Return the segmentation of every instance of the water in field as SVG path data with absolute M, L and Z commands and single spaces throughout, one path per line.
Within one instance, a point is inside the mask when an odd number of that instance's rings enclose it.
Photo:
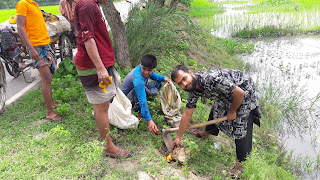
M 259 96 L 264 98 L 270 104 L 281 105 L 276 108 L 283 116 L 281 122 L 284 122 L 278 130 L 278 135 L 285 145 L 286 149 L 293 152 L 294 158 L 302 160 L 304 163 L 309 164 L 313 172 L 303 175 L 304 178 L 320 178 L 319 164 L 318 160 L 320 152 L 320 105 L 319 101 L 320 85 L 320 42 L 320 36 L 310 36 L 306 37 L 287 37 L 274 39 L 270 38 L 250 42 L 256 44 L 256 49 L 252 54 L 242 55 L 244 61 L 249 63 L 252 70 L 248 72 L 253 78 L 258 86 Z
M 254 79 L 258 88 L 259 96 L 263 97 L 264 101 L 273 106 L 277 112 L 283 115 L 280 119 L 272 119 L 273 123 L 281 122 L 277 135 L 283 142 L 287 151 L 293 151 L 293 157 L 304 165 L 301 170 L 305 172 L 301 176 L 305 179 L 320 179 L 320 173 L 320 100 L 320 36 L 294 36 L 279 38 L 268 38 L 256 40 L 250 40 L 248 41 L 256 46 L 255 51 L 250 54 L 245 54 L 241 56 L 247 64 L 247 71 Z M 245 6 L 247 4 L 233 5 L 224 5 L 227 11 L 223 14 L 208 18 L 212 24 L 208 23 L 212 28 L 211 33 L 216 36 L 224 38 L 231 38 L 234 33 L 240 30 L 271 26 L 296 30 L 319 26 L 320 24 L 319 11 L 297 13 L 293 12 L 281 13 L 280 12 L 268 13 L 249 14 L 247 10 L 237 10 L 234 8 Z M 273 112 L 270 109 L 270 114 L 264 114 L 271 117 Z
M 229 38 L 236 32 L 240 30 L 250 30 L 268 26 L 284 29 L 300 30 L 309 29 L 312 27 L 320 26 L 320 11 L 289 12 L 276 12 L 258 13 L 252 14 L 245 10 L 238 10 L 236 9 L 253 4 L 246 4 L 224 4 L 223 7 L 225 8 L 226 12 L 221 15 L 217 15 L 213 17 L 207 17 L 207 21 L 212 22 L 207 24 L 209 27 L 213 27 L 211 33 L 216 36 L 225 38 Z

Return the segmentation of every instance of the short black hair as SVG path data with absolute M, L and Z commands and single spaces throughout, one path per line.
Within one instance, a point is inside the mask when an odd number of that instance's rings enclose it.
M 184 72 L 189 73 L 189 70 L 187 66 L 183 65 L 177 65 L 172 71 L 171 76 L 171 78 L 174 82 L 174 78 L 176 78 L 178 71 L 181 70 Z
M 155 56 L 148 54 L 146 55 L 144 55 L 141 59 L 141 63 L 144 67 L 148 67 L 148 68 L 152 69 L 156 68 L 157 64 L 157 60 Z

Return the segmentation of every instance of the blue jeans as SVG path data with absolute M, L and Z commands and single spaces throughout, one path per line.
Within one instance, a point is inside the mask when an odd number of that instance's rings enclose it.
M 156 94 L 161 88 L 162 86 L 162 82 L 156 81 L 152 81 L 148 83 L 147 83 L 145 87 L 146 93 L 147 102 L 148 101 L 152 100 L 153 98 Z M 127 94 L 127 98 L 131 101 L 132 105 L 132 109 L 136 112 L 137 112 L 141 111 L 141 107 L 140 109 L 138 98 L 134 88 Z

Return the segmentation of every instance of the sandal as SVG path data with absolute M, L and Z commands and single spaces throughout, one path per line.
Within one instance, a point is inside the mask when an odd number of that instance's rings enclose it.
M 120 148 L 119 147 L 117 151 L 114 155 L 110 155 L 106 154 L 106 158 L 107 157 L 118 159 L 125 159 L 129 157 L 131 157 L 131 152 L 130 152 L 126 150 L 124 150 Z
M 51 117 L 46 117 L 46 119 L 52 122 L 60 122 L 64 119 L 56 114 Z
M 241 165 L 235 165 L 234 167 L 230 172 L 230 173 L 231 178 L 235 179 L 234 178 L 240 179 L 242 176 L 243 170 L 243 166 Z

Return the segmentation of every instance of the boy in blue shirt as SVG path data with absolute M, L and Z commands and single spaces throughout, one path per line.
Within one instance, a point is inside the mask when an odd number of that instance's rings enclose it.
M 154 71 L 157 65 L 157 60 L 155 56 L 151 55 L 144 55 L 141 59 L 141 64 L 132 70 L 125 78 L 122 84 L 121 89 L 131 102 L 135 111 L 140 111 L 143 119 L 148 122 L 148 128 L 150 132 L 154 134 L 158 134 L 159 130 L 158 130 L 156 125 L 153 121 L 150 114 L 147 103 L 147 95 L 151 95 L 154 96 L 161 86 L 161 82 L 166 82 L 168 83 L 172 81 L 164 76 L 156 74 Z M 153 82 L 149 83 L 148 82 L 149 79 L 154 80 Z

